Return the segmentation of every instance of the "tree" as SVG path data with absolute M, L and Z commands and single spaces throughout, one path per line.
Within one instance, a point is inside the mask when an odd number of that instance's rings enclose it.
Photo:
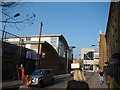
M 0 22 L 1 22 L 5 23 L 3 22 L 9 23 L 9 25 L 13 27 L 13 25 L 16 29 L 20 30 L 20 25 L 22 27 L 23 25 L 23 28 L 25 24 L 29 25 L 28 24 L 30 25 L 33 24 L 33 23 L 35 19 L 35 15 L 33 12 L 32 15 L 26 14 L 28 15 L 24 16 L 26 18 L 18 19 L 12 18 L 10 17 L 14 16 L 12 15 L 11 14 L 9 10 L 13 8 L 15 8 L 19 5 L 24 3 L 23 1 L 22 3 L 16 2 L 0 2 L 0 7 L 2 7 L 1 11 L 0 11 L 3 17 L 2 16 L 2 20 L 0 20 Z M 10 18 L 12 19 L 8 20 L 7 22 L 5 20 L 9 18 Z
M 0 2 L 0 6 L 5 7 L 9 7 L 15 4 L 17 2 Z

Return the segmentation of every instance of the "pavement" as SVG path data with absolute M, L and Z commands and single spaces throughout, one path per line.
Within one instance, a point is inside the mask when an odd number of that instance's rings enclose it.
M 88 82 L 90 89 L 94 89 L 92 88 L 97 89 L 107 89 L 107 87 L 105 81 L 104 82 L 101 86 L 99 80 L 99 74 L 95 72 L 94 72 L 93 76 L 88 80 Z
M 20 85 L 24 85 L 23 84 L 22 80 L 13 80 L 15 81 L 10 81 L 2 82 L 2 90 L 10 90 L 13 89 L 11 90 L 19 88 Z M 70 74 L 62 74 L 60 75 L 55 75 L 55 79 L 60 79 L 65 78 L 70 76 Z
M 86 81 L 88 82 L 90 78 L 94 75 L 94 72 L 84 72 L 85 76 L 87 80 Z

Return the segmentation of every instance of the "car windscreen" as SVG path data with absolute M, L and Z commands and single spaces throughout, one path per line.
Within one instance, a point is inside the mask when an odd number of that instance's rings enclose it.
M 43 70 L 36 70 L 30 75 L 38 75 L 43 74 Z

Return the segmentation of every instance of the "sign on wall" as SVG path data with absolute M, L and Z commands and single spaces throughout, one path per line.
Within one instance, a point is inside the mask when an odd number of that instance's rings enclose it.
M 71 66 L 72 69 L 79 69 L 80 67 L 80 63 L 72 63 Z
M 31 59 L 37 59 L 37 53 L 31 51 L 27 51 L 26 54 L 26 58 Z

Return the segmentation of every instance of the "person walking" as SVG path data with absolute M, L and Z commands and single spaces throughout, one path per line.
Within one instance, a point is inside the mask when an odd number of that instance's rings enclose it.
M 82 69 L 78 70 L 75 70 L 73 76 L 73 80 L 68 81 L 67 88 L 67 90 L 76 89 L 83 90 L 81 89 L 89 90 L 89 87 L 87 82 L 86 81 L 85 83 L 86 79 L 82 70 Z
M 99 74 L 100 80 L 100 84 L 101 86 L 104 82 L 104 77 L 103 79 L 104 74 L 103 70 L 100 70 Z
M 23 66 L 23 64 L 21 64 L 19 69 L 21 70 L 21 77 L 19 78 L 23 79 L 25 76 L 25 70 Z

